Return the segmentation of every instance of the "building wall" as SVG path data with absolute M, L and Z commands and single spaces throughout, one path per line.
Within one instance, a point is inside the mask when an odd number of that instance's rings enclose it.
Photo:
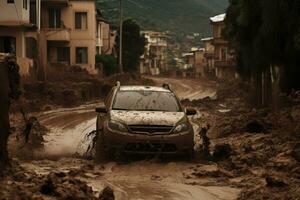
M 213 23 L 213 37 L 216 38 L 221 38 L 222 36 L 222 31 L 225 27 L 225 26 L 224 22 L 220 22 L 216 23 Z
M 70 6 L 61 7 L 61 20 L 63 25 L 62 28 L 70 30 L 70 37 L 69 41 L 58 40 L 58 42 L 63 43 L 65 47 L 70 47 L 70 65 L 78 65 L 84 68 L 92 74 L 97 73 L 97 71 L 95 68 L 96 43 L 97 37 L 96 38 L 97 29 L 96 31 L 97 26 L 96 17 L 96 11 L 95 2 L 90 0 L 87 1 L 73 0 L 69 2 Z M 83 30 L 79 30 L 75 28 L 75 12 L 87 12 L 87 29 Z M 86 47 L 88 50 L 88 63 L 86 64 L 76 63 L 76 47 Z M 43 6 L 42 11 L 42 29 L 46 35 L 49 30 L 49 6 Z M 56 50 L 49 52 L 51 53 L 45 53 L 44 58 L 48 54 L 50 55 L 52 59 L 56 59 L 54 55 Z M 43 44 L 47 47 L 47 42 Z M 49 63 L 49 61 L 46 62 Z
M 15 3 L 8 4 L 7 1 L 8 0 L 1 0 L 0 3 L 0 24 L 3 23 L 15 23 L 15 22 L 23 24 L 25 23 L 29 23 L 29 1 L 31 0 L 27 0 L 27 9 L 23 8 L 26 6 L 23 6 L 23 0 L 15 0 Z
M 21 28 L 8 28 L 0 27 L 0 37 L 11 37 L 15 38 L 15 49 L 16 53 L 17 61 L 20 67 L 20 74 L 23 76 L 25 76 L 29 74 L 29 71 L 33 64 L 33 61 L 30 59 L 26 58 L 25 39 L 25 34 L 23 29 Z
M 112 50 L 113 48 L 111 42 L 111 37 L 110 26 L 109 24 L 104 22 L 100 22 L 101 31 L 101 35 L 100 36 L 102 39 L 103 44 L 102 49 L 102 53 L 108 55 L 112 54 Z
M 194 51 L 195 61 L 195 73 L 196 77 L 198 77 L 205 76 L 204 65 L 205 64 L 204 59 L 204 51 L 196 51 L 195 53 Z

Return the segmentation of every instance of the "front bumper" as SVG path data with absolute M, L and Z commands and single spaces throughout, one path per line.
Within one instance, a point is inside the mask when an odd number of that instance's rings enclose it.
M 128 133 L 124 133 L 113 131 L 105 128 L 104 133 L 104 138 L 105 142 L 109 148 L 119 150 L 125 153 L 134 154 L 156 154 L 160 153 L 165 154 L 173 154 L 184 153 L 193 150 L 194 146 L 194 131 L 185 132 L 180 134 L 174 134 L 154 135 L 156 134 L 149 135 Z

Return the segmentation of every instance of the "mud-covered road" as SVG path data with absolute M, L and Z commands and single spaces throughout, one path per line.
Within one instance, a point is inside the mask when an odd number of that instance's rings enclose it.
M 101 191 L 105 186 L 109 186 L 115 190 L 116 199 L 132 199 L 151 200 L 155 199 L 176 200 L 192 200 L 196 199 L 215 200 L 224 199 L 228 200 L 237 198 L 239 193 L 238 189 L 232 188 L 221 182 L 215 182 L 208 178 L 197 178 L 190 176 L 195 166 L 208 170 L 213 170 L 214 166 L 212 163 L 208 163 L 177 161 L 162 162 L 154 159 L 150 160 L 134 161 L 127 164 L 120 164 L 112 162 L 102 165 L 96 166 L 83 172 L 79 178 L 87 182 L 96 191 Z M 43 151 L 41 160 L 23 162 L 22 166 L 26 168 L 42 174 L 47 174 L 53 171 L 62 171 L 77 170 L 93 162 L 85 159 L 81 156 L 86 149 L 88 144 L 84 139 L 86 134 L 95 129 L 96 115 L 94 108 L 102 102 L 96 102 L 75 108 L 67 109 L 59 109 L 35 114 L 43 125 L 50 129 L 50 133 L 45 136 L 45 153 Z M 182 100 L 188 98 L 192 100 L 207 97 L 207 96 L 214 97 L 216 92 L 214 83 L 205 81 L 187 80 L 179 80 L 167 78 L 152 78 L 159 86 L 163 83 L 170 83 L 173 89 Z M 195 129 L 199 128 L 195 123 Z

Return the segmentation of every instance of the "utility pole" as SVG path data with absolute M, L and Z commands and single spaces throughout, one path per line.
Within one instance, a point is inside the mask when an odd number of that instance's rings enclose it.
M 122 52 L 123 54 L 123 11 L 122 0 L 119 0 L 119 8 L 120 16 L 120 20 L 119 24 L 120 22 L 119 28 L 120 26 L 119 35 L 119 41 L 120 39 L 119 44 L 119 73 L 123 73 L 123 60 L 122 56 L 123 58 Z

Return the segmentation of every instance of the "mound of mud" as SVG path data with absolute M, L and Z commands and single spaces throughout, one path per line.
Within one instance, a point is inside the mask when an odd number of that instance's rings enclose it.
M 94 200 L 98 199 L 113 200 L 114 198 L 114 193 L 112 189 L 103 191 L 101 197 L 97 198 L 96 196 L 96 192 L 93 191 L 91 187 L 87 185 L 84 181 L 79 180 L 79 179 L 69 175 L 69 173 L 61 172 L 53 172 L 47 175 L 42 175 L 23 169 L 18 163 L 14 161 L 11 168 L 6 172 L 6 176 L 2 179 L 0 179 L 0 195 L 1 199 L 6 200 L 14 200 L 19 199 L 28 200 L 37 199 L 41 200 L 46 199 L 52 199 L 65 200 L 69 199 L 84 200 Z
M 110 90 L 115 84 L 118 81 L 125 85 L 154 85 L 154 82 L 152 80 L 144 78 L 139 75 L 133 74 L 120 74 L 114 75 L 110 77 L 105 78 L 101 78 L 97 76 L 86 73 L 74 71 L 70 72 L 68 71 L 66 72 L 60 72 L 57 76 L 53 75 L 48 77 L 47 81 L 25 81 L 23 84 L 24 93 L 23 106 L 26 110 L 31 111 L 40 111 L 49 110 L 46 108 L 50 108 L 49 104 L 50 105 L 69 107 L 77 106 L 84 103 L 88 101 L 97 100 L 106 96 Z M 13 105 L 11 111 L 17 112 L 17 105 Z

